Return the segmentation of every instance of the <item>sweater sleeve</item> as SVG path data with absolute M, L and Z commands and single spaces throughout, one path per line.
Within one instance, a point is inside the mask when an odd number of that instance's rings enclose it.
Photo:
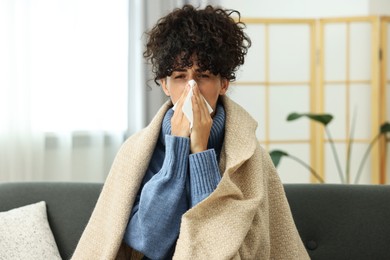
M 214 191 L 221 179 L 221 177 L 218 165 L 216 154 L 214 149 L 210 149 L 203 152 L 192 154 L 189 156 L 190 170 L 190 191 L 191 197 L 190 206 L 193 207 L 207 197 Z
M 141 189 L 137 197 L 132 210 L 131 217 L 125 232 L 124 239 L 127 244 L 134 249 L 142 253 L 149 258 L 156 259 L 162 259 L 166 257 L 175 243 L 179 233 L 181 218 L 188 208 L 185 186 L 188 166 L 189 144 L 189 138 L 185 138 L 165 135 L 166 148 L 165 157 L 161 169 L 154 175 L 149 168 L 144 178 L 150 178 Z

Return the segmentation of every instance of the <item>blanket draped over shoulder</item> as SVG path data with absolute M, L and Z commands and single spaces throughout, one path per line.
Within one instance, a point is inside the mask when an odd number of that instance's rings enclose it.
M 222 99 L 226 114 L 225 138 L 221 153 L 220 166 L 222 178 L 215 191 L 207 198 L 186 212 L 182 217 L 180 232 L 173 259 L 297 259 L 301 260 L 309 258 L 295 226 L 283 187 L 267 152 L 262 149 L 254 135 L 257 124 L 245 110 L 224 95 Z M 131 209 L 150 160 L 159 135 L 163 118 L 167 110 L 173 105 L 168 101 L 159 111 L 148 127 L 127 139 L 118 152 L 88 224 L 83 233 L 72 259 L 135 259 L 140 255 L 123 245 L 123 235 L 128 222 Z

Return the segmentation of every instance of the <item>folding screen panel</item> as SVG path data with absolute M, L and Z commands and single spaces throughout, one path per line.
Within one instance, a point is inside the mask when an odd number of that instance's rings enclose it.
M 388 104 L 390 99 L 390 67 L 388 63 L 390 59 L 390 42 L 389 38 L 390 34 L 390 17 L 382 17 L 381 20 L 381 70 L 380 109 L 380 122 L 390 122 L 390 104 Z M 389 168 L 390 156 L 389 150 L 390 148 L 390 138 L 382 138 L 380 145 L 380 159 L 381 183 L 385 183 L 390 180 L 390 166 Z
M 358 18 L 320 19 L 320 40 L 319 44 L 321 54 L 319 76 L 319 88 L 320 94 L 317 100 L 320 105 L 320 112 L 333 114 L 334 118 L 321 138 L 324 142 L 324 176 L 327 182 L 338 183 L 342 182 L 353 183 L 357 181 L 361 183 L 379 183 L 379 150 L 378 145 L 374 146 L 367 161 L 359 174 L 359 168 L 370 142 L 379 131 L 379 109 L 378 105 L 379 95 L 379 71 L 378 46 L 379 42 L 378 33 L 378 20 L 375 16 Z M 334 158 L 336 152 L 338 160 Z
M 302 120 L 291 123 L 285 120 L 290 112 L 314 112 L 314 87 L 315 83 L 314 70 L 314 50 L 315 43 L 314 20 L 286 20 L 264 19 L 243 19 L 247 26 L 247 32 L 252 40 L 252 46 L 247 56 L 245 64 L 238 73 L 237 82 L 231 86 L 229 96 L 248 110 L 259 123 L 257 136 L 262 145 L 269 151 L 276 149 L 285 151 L 299 158 L 307 164 L 316 164 L 312 156 L 316 149 L 313 140 L 314 131 L 309 121 Z M 290 159 L 283 159 L 278 169 L 283 182 L 310 182 L 310 174 L 305 168 Z
M 356 18 L 308 19 L 244 19 L 253 44 L 247 56 L 246 62 L 238 74 L 237 81 L 230 89 L 230 96 L 248 110 L 260 124 L 256 134 L 260 142 L 268 151 L 281 150 L 309 165 L 328 183 L 354 183 L 360 175 L 358 183 L 385 183 L 390 174 L 385 162 L 390 157 L 385 152 L 390 147 L 389 140 L 382 140 L 381 150 L 378 144 L 374 145 L 363 167 L 360 165 L 368 149 L 370 143 L 378 132 L 380 124 L 389 119 L 390 108 L 386 106 L 390 93 L 387 66 L 384 73 L 380 71 L 379 44 L 383 45 L 382 69 L 389 57 L 386 39 L 389 32 L 388 20 L 382 19 L 382 28 L 386 25 L 380 42 L 380 25 L 378 17 L 354 17 Z M 306 168 L 287 157 L 279 164 L 278 171 L 284 183 L 316 181 Z M 286 121 L 287 115 L 293 112 L 304 113 L 328 113 L 334 117 L 327 127 L 304 118 L 291 122 Z M 386 85 L 380 90 L 380 78 Z

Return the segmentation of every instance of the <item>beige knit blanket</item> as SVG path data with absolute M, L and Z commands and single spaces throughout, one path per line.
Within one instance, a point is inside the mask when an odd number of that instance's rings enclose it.
M 207 198 L 183 214 L 180 232 L 173 259 L 219 259 L 309 259 L 295 226 L 281 182 L 267 152 L 261 148 L 255 136 L 256 123 L 246 111 L 227 97 L 222 99 L 226 114 L 225 138 L 221 154 L 220 169 L 223 176 L 215 191 Z M 134 259 L 136 254 L 122 244 L 122 240 L 132 206 L 157 141 L 164 115 L 172 104 L 168 101 L 159 111 L 148 127 L 128 139 L 121 148 L 116 157 L 92 215 L 75 251 L 73 259 Z

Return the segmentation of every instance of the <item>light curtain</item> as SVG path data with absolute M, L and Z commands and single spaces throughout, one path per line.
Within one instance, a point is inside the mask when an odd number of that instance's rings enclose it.
M 128 48 L 128 1 L 122 0 L 0 0 L 0 182 L 11 181 L 104 181 L 113 159 L 122 142 L 127 126 Z

